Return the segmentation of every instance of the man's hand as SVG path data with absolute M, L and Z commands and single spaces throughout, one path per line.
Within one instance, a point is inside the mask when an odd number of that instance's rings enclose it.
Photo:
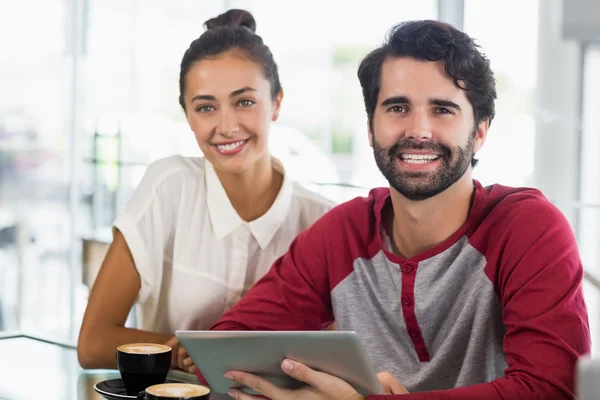
M 223 376 L 254 390 L 258 393 L 272 400 L 365 400 L 365 397 L 355 391 L 348 383 L 334 376 L 321 372 L 314 371 L 305 365 L 292 360 L 286 359 L 281 363 L 281 369 L 289 376 L 299 381 L 306 383 L 307 385 L 299 389 L 293 390 L 281 388 L 262 378 L 248 373 L 237 371 L 229 371 Z M 233 389 L 229 391 L 229 395 L 237 400 L 252 400 L 257 397 L 249 395 L 238 390 Z
M 196 374 L 197 368 L 176 336 L 175 336 L 165 343 L 168 347 L 169 345 L 172 349 L 172 353 L 171 368 L 175 369 L 179 369 L 187 373 Z
M 386 395 L 405 394 L 409 393 L 405 387 L 392 375 L 389 372 L 385 371 L 377 374 L 377 376 L 383 388 L 385 396 Z

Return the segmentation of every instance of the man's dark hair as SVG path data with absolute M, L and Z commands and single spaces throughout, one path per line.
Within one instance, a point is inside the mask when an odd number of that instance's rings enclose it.
M 383 45 L 369 53 L 361 62 L 358 71 L 358 77 L 361 85 L 370 128 L 373 132 L 372 122 L 380 89 L 381 71 L 384 61 L 388 58 L 396 58 L 407 57 L 423 61 L 442 61 L 446 73 L 458 87 L 466 91 L 466 95 L 473 108 L 476 127 L 482 121 L 487 119 L 490 124 L 495 114 L 496 91 L 494 75 L 490 67 L 490 63 L 486 56 L 480 52 L 479 47 L 472 38 L 465 33 L 444 22 L 430 20 L 401 22 L 390 29 Z

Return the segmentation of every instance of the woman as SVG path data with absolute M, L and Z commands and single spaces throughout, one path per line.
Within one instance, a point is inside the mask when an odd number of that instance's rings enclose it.
M 206 22 L 207 31 L 191 43 L 181 62 L 179 101 L 205 158 L 170 157 L 151 164 L 125 210 L 114 223 L 114 238 L 92 289 L 80 332 L 78 347 L 79 362 L 85 368 L 115 368 L 115 347 L 125 343 L 140 342 L 169 343 L 174 349 L 173 366 L 193 373 L 196 369 L 174 337 L 175 329 L 207 329 L 249 289 L 287 249 L 294 238 L 333 206 L 331 202 L 288 180 L 281 163 L 269 154 L 267 147 L 270 123 L 277 120 L 283 95 L 276 64 L 269 49 L 255 33 L 255 22 L 251 14 L 242 10 L 231 10 Z M 136 303 L 139 329 L 124 328 L 124 323 L 131 308 Z

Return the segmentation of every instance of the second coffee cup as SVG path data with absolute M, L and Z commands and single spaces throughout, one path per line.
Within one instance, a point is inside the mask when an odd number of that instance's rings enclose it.
M 184 383 L 169 383 L 167 384 L 161 384 L 152 386 L 147 388 L 137 396 L 138 400 L 204 400 L 208 398 L 211 390 L 204 386 Z

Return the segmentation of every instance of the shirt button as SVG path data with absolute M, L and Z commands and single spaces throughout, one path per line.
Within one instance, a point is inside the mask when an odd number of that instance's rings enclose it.
M 413 338 L 418 338 L 420 336 L 418 331 L 412 328 L 408 330 L 409 336 Z
M 407 296 L 403 296 L 401 300 L 403 305 L 407 307 L 409 307 L 413 304 L 413 300 L 411 296 L 405 295 Z
M 410 265 L 403 265 L 401 268 L 403 273 L 407 274 L 411 274 L 414 270 L 414 268 Z

